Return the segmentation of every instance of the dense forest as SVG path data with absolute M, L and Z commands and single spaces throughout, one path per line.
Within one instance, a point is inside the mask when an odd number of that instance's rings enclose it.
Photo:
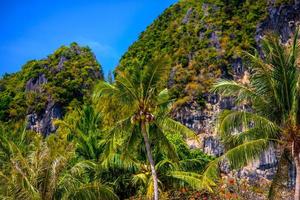
M 299 108 L 300 84 L 300 42 L 299 38 L 300 2 L 288 0 L 182 0 L 166 9 L 139 37 L 122 57 L 113 74 L 106 78 L 91 48 L 72 43 L 68 46 L 62 46 L 44 59 L 27 61 L 19 72 L 4 75 L 0 80 L 0 199 L 41 199 L 45 200 L 60 199 L 212 199 L 274 199 L 300 199 L 300 112 Z M 264 155 L 271 157 L 272 162 L 262 162 Z

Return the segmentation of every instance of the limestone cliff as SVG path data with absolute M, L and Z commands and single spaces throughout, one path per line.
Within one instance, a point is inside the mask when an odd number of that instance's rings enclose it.
M 0 80 L 0 86 L 2 86 L 0 92 L 1 107 L 0 118 L 0 122 L 7 123 L 14 123 L 20 120 L 26 119 L 28 129 L 38 132 L 46 136 L 56 131 L 56 127 L 53 124 L 53 120 L 62 118 L 69 108 L 81 104 L 88 96 L 94 84 L 99 80 L 103 79 L 101 67 L 96 60 L 94 55 L 88 47 L 79 47 L 76 43 L 72 43 L 69 47 L 63 46 L 50 55 L 46 59 L 38 60 L 33 60 L 26 63 L 20 72 L 6 76 Z

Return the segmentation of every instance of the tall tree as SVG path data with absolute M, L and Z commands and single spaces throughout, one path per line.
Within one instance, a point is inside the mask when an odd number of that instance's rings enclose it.
M 163 83 L 168 74 L 164 64 L 160 62 L 153 62 L 151 65 L 144 68 L 139 71 L 137 70 L 129 72 L 116 71 L 115 83 L 111 84 L 104 82 L 98 85 L 94 97 L 102 97 L 101 104 L 116 104 L 118 108 L 118 114 L 124 117 L 118 121 L 112 129 L 112 136 L 109 138 L 114 138 L 113 134 L 119 133 L 118 137 L 123 136 L 125 147 L 124 153 L 132 152 L 134 148 L 140 144 L 139 140 L 142 135 L 143 141 L 143 147 L 145 147 L 147 158 L 150 165 L 153 183 L 154 197 L 155 200 L 159 199 L 158 182 L 157 173 L 155 167 L 155 161 L 152 154 L 152 147 L 160 143 L 164 143 L 163 146 L 167 148 L 170 154 L 175 151 L 166 136 L 166 132 L 180 132 L 185 135 L 195 135 L 192 131 L 169 117 L 168 112 L 164 113 L 166 106 L 170 103 L 168 92 L 168 90 L 163 88 Z M 177 157 L 174 153 L 172 157 Z M 130 156 L 130 153 L 126 155 Z
M 297 30 L 292 41 L 286 45 L 282 44 L 279 37 L 269 35 L 264 39 L 262 47 L 262 56 L 257 53 L 253 54 L 245 53 L 251 64 L 250 68 L 251 72 L 250 78 L 248 83 L 243 83 L 227 80 L 222 80 L 214 86 L 213 91 L 218 93 L 223 97 L 234 97 L 238 106 L 249 108 L 241 110 L 226 110 L 220 114 L 218 121 L 218 130 L 221 138 L 227 150 L 225 154 L 212 162 L 203 174 L 203 182 L 206 179 L 216 179 L 219 172 L 218 167 L 219 163 L 225 160 L 229 162 L 233 168 L 239 168 L 259 157 L 259 155 L 271 145 L 280 150 L 281 154 L 277 175 L 282 176 L 282 164 L 287 163 L 285 160 L 292 156 L 295 164 L 297 173 L 295 191 L 295 200 L 300 200 L 300 114 L 299 106 L 300 84 L 298 30 Z M 273 188 L 279 180 L 275 178 L 272 187 Z

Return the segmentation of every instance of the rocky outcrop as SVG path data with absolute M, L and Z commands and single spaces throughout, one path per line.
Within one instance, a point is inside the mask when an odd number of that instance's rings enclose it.
M 56 131 L 56 127 L 53 124 L 53 120 L 56 119 L 61 119 L 63 114 L 61 106 L 58 106 L 60 105 L 55 103 L 51 100 L 50 96 L 47 101 L 46 106 L 43 110 L 43 111 L 38 113 L 34 112 L 27 115 L 27 129 L 40 133 L 45 136 L 46 136 Z M 35 78 L 31 78 L 27 81 L 25 91 L 27 92 L 44 93 L 43 87 L 48 81 L 45 75 L 46 74 L 40 74 Z
M 59 49 L 53 54 L 49 55 L 47 59 L 37 60 L 31 62 L 32 67 L 31 71 L 34 71 L 35 76 L 28 79 L 25 85 L 25 92 L 27 104 L 27 129 L 40 133 L 44 136 L 46 136 L 56 131 L 57 127 L 52 123 L 56 119 L 61 119 L 64 115 L 66 111 L 66 107 L 74 100 L 77 100 L 74 102 L 83 102 L 83 97 L 87 91 L 91 89 L 96 80 L 102 79 L 103 75 L 100 70 L 101 69 L 93 53 L 87 48 L 78 46 L 76 43 L 72 43 L 69 48 L 64 46 Z
M 218 50 L 222 49 L 221 48 L 221 47 L 218 35 L 217 34 L 215 31 L 213 31 L 210 36 L 211 46 Z
M 58 64 L 58 70 L 62 70 L 63 68 L 64 62 L 67 61 L 67 57 L 66 59 L 63 55 L 60 59 L 60 60 Z
M 188 23 L 191 15 L 193 11 L 193 10 L 191 7 L 187 12 L 184 18 L 183 17 L 182 23 L 184 24 Z
M 269 15 L 265 21 L 261 22 L 257 27 L 256 36 L 255 40 L 259 43 L 263 36 L 268 32 L 274 32 L 279 34 L 281 38 L 284 43 L 288 41 L 294 33 L 295 29 L 299 25 L 300 19 L 300 10 L 299 1 L 296 1 L 294 5 L 282 5 L 279 7 L 270 7 L 269 10 Z
M 174 118 L 193 130 L 199 135 L 202 141 L 201 147 L 203 151 L 212 155 L 219 156 L 224 152 L 224 150 L 218 139 L 217 134 L 215 130 L 215 126 L 216 120 L 218 115 L 222 109 L 235 109 L 232 98 L 225 98 L 221 99 L 218 95 L 212 94 L 206 94 L 205 97 L 206 104 L 205 107 L 201 107 L 196 101 L 192 101 L 187 103 L 174 111 Z
M 43 92 L 41 91 L 42 89 L 42 85 L 47 83 L 48 81 L 45 75 L 46 74 L 39 74 L 38 77 L 32 78 L 29 79 L 26 84 L 25 90 L 26 92 L 30 91 L 39 92 Z
M 231 110 L 240 109 L 251 109 L 246 107 L 242 108 L 238 108 L 235 106 L 232 98 L 221 98 L 213 94 L 205 94 L 204 97 L 206 101 L 205 107 L 198 105 L 196 101 L 191 101 L 177 109 L 174 113 L 174 118 L 195 131 L 202 139 L 202 143 L 200 146 L 204 152 L 218 156 L 222 154 L 224 150 L 218 139 L 216 131 L 214 127 L 217 117 L 221 110 L 227 109 Z M 287 42 L 294 32 L 296 27 L 300 21 L 300 4 L 298 0 L 295 5 L 283 5 L 279 7 L 269 7 L 269 16 L 257 26 L 256 37 L 255 36 L 259 48 L 261 40 L 266 33 L 271 32 L 275 32 L 279 34 L 283 42 Z M 260 177 L 272 178 L 276 170 L 277 162 L 277 154 L 273 147 L 271 147 L 259 159 L 249 166 L 239 172 L 239 176 L 246 176 L 253 179 Z M 242 58 L 237 58 L 231 61 L 233 75 L 231 78 L 243 82 L 247 82 L 249 74 L 244 65 Z M 211 46 L 217 49 L 220 49 L 218 36 L 215 31 L 212 31 L 210 41 L 211 39 Z M 291 167 L 290 172 L 291 182 L 289 183 L 292 187 L 294 183 L 294 174 L 293 167 Z M 203 4 L 204 15 L 208 15 L 207 10 L 208 4 Z M 226 71 L 222 71 L 222 76 L 227 78 L 229 77 Z M 194 148 L 195 144 L 189 141 L 190 146 Z M 199 38 L 203 37 L 200 31 Z
M 52 102 L 49 102 L 44 112 L 40 114 L 33 113 L 28 115 L 27 116 L 27 128 L 33 131 L 40 133 L 44 136 L 48 136 L 51 133 L 55 132 L 57 128 L 53 123 L 53 120 L 57 119 L 61 119 L 63 115 L 62 114 L 62 110 L 61 106 Z

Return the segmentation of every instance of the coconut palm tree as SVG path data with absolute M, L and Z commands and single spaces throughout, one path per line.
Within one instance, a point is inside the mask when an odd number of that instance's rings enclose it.
M 234 168 L 239 168 L 259 157 L 261 153 L 270 147 L 270 145 L 275 146 L 281 154 L 279 159 L 280 163 L 278 169 L 277 175 L 282 175 L 282 164 L 285 163 L 287 158 L 292 157 L 295 164 L 297 173 L 294 200 L 300 200 L 300 114 L 299 106 L 300 84 L 299 52 L 298 29 L 292 41 L 287 46 L 281 43 L 279 37 L 269 35 L 263 40 L 262 47 L 262 57 L 256 53 L 254 54 L 246 53 L 246 57 L 249 59 L 251 75 L 249 81 L 243 84 L 239 82 L 228 80 L 222 80 L 215 84 L 212 91 L 217 93 L 224 97 L 234 97 L 237 106 L 244 107 L 248 109 L 232 110 L 225 110 L 219 116 L 217 124 L 217 129 L 227 151 L 224 155 L 213 161 L 202 175 L 202 180 L 213 180 L 217 178 L 219 172 L 218 168 L 219 164 L 225 160 Z M 272 188 L 276 186 L 277 178 L 275 178 Z
M 91 179 L 90 175 L 93 171 L 96 174 L 97 165 L 91 161 L 84 160 L 80 161 L 76 160 L 74 156 L 75 154 L 73 144 L 57 136 L 50 136 L 45 142 L 40 135 L 36 135 L 31 144 L 31 152 L 22 152 L 15 143 L 8 141 L 6 145 L 9 149 L 11 158 L 10 161 L 10 165 L 6 165 L 6 168 L 1 169 L 0 174 L 0 185 L 1 183 L 0 196 L 1 199 L 26 199 L 30 200 L 37 199 L 45 200 L 62 199 L 118 199 L 109 185 L 102 183 L 96 176 Z
M 157 200 L 159 197 L 157 173 L 155 167 L 155 161 L 152 154 L 152 147 L 160 143 L 164 143 L 163 147 L 167 148 L 169 153 L 174 152 L 171 145 L 166 137 L 166 132 L 179 132 L 185 135 L 194 136 L 194 133 L 189 129 L 170 118 L 169 111 L 168 113 L 166 107 L 170 102 L 168 92 L 168 90 L 163 88 L 162 85 L 168 74 L 167 70 L 161 62 L 154 62 L 151 66 L 147 66 L 139 71 L 127 72 L 117 71 L 115 81 L 113 84 L 102 82 L 97 86 L 94 98 L 101 104 L 108 104 L 117 107 L 118 115 L 123 117 L 114 124 L 114 126 L 108 139 L 116 138 L 122 138 L 123 142 L 124 152 L 130 157 L 132 152 L 140 147 L 145 147 L 148 162 L 150 166 L 153 183 L 154 199 Z M 142 136 L 143 143 L 139 142 Z

